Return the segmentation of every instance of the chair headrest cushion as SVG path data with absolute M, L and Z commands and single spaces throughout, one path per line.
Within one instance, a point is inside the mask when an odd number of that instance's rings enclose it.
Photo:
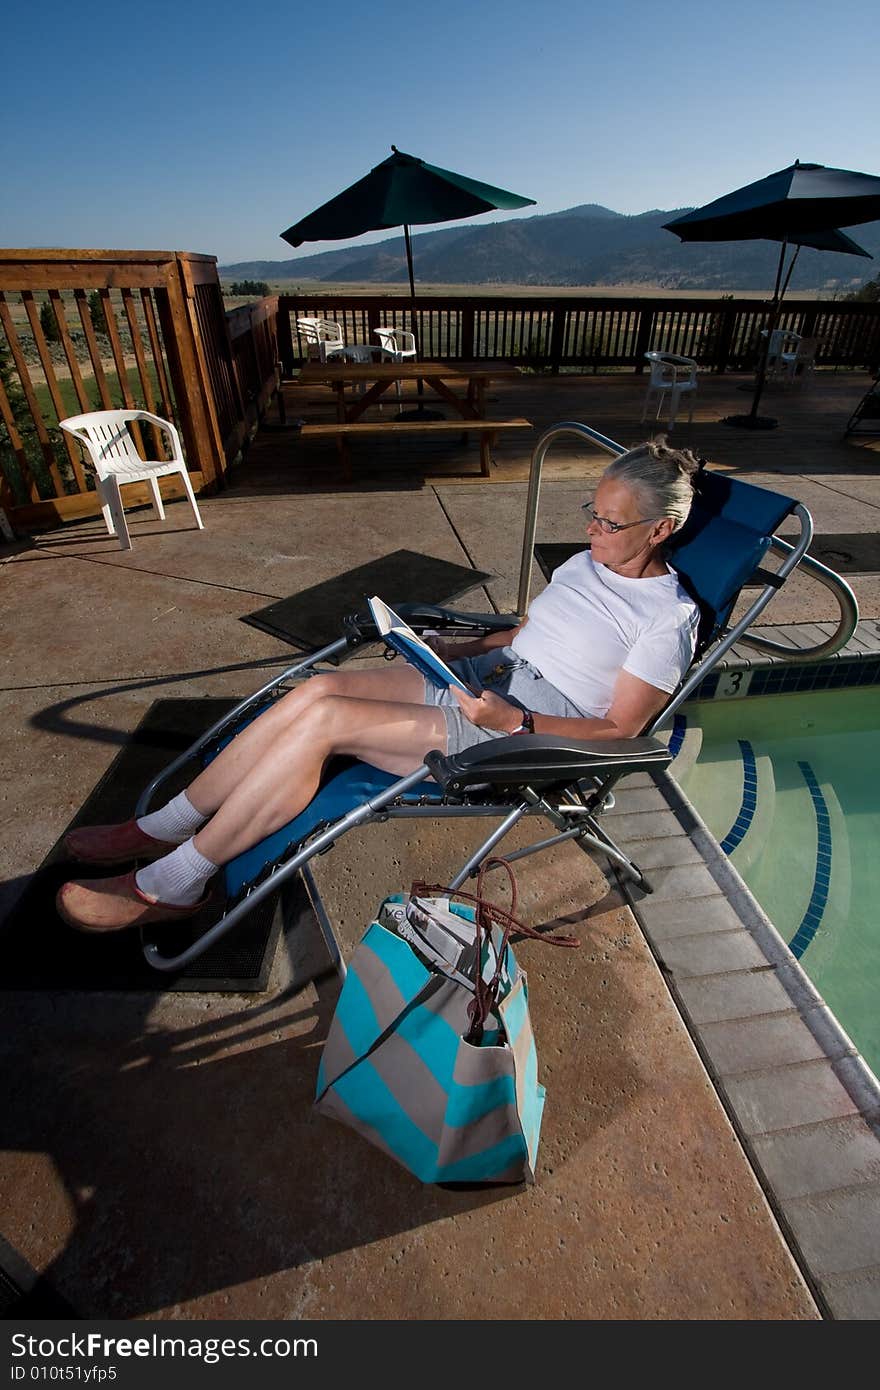
M 681 577 L 685 588 L 700 605 L 705 619 L 711 618 L 713 626 L 725 622 L 741 588 L 762 560 L 774 531 L 798 504 L 794 499 L 720 474 L 703 471 L 699 476 L 693 505 L 687 523 L 673 538 L 667 550 L 669 562 Z

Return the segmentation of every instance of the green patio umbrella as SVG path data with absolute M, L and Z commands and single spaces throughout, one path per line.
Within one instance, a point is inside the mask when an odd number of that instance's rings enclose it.
M 414 224 L 428 224 L 461 219 L 490 211 L 515 209 L 536 204 L 534 200 L 427 163 L 392 146 L 392 155 L 376 166 L 364 177 L 281 234 L 282 238 L 296 248 L 308 241 L 350 239 L 369 231 L 403 226 L 411 295 L 415 296 L 412 255 L 409 227 Z
M 871 255 L 838 229 L 842 226 L 851 226 L 880 219 L 880 178 L 872 175 L 797 161 L 791 166 L 725 195 L 664 225 L 683 241 L 729 241 L 763 239 L 781 242 L 781 246 L 767 339 L 779 322 L 782 300 L 801 246 L 867 256 Z M 750 414 L 727 417 L 724 423 L 738 427 L 762 429 L 774 427 L 777 420 L 757 414 L 766 374 L 767 352 L 762 353 Z M 796 248 L 783 283 L 782 274 L 787 246 Z
M 353 238 L 366 232 L 403 226 L 411 299 L 412 332 L 419 347 L 415 319 L 415 291 L 410 226 L 462 219 L 494 210 L 509 210 L 536 204 L 534 200 L 427 163 L 392 146 L 392 154 L 358 181 L 281 234 L 290 245 L 297 247 L 308 241 L 338 240 Z

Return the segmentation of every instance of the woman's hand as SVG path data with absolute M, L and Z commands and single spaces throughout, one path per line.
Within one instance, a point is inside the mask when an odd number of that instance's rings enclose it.
M 449 642 L 437 635 L 430 635 L 423 638 L 426 644 L 438 656 L 444 661 L 448 662 L 463 654 L 457 648 L 457 644 Z
M 493 691 L 485 689 L 478 695 L 466 694 L 456 687 L 452 687 L 453 693 L 467 719 L 476 726 L 498 732 L 511 733 L 522 724 L 522 713 L 521 709 Z

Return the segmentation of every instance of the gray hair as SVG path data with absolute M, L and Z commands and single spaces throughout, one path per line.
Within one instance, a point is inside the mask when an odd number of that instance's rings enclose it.
M 673 531 L 681 529 L 687 519 L 693 499 L 695 480 L 702 463 L 690 450 L 673 448 L 666 444 L 665 436 L 661 435 L 628 451 L 613 461 L 605 471 L 603 477 L 625 484 L 635 494 L 646 517 L 671 517 L 674 522 Z

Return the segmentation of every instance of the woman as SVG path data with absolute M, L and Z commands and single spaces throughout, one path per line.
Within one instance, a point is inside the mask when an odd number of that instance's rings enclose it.
M 699 613 L 662 557 L 662 547 L 688 516 L 698 462 L 689 452 L 671 449 L 659 438 L 624 454 L 607 468 L 588 507 L 591 548 L 561 565 L 520 626 L 470 641 L 435 644 L 475 693 L 436 689 L 404 661 L 380 670 L 335 672 L 310 678 L 243 730 L 186 790 L 160 810 L 117 826 L 84 827 L 67 836 L 67 848 L 80 862 L 111 864 L 137 859 L 154 861 L 121 877 L 65 883 L 58 895 L 59 915 L 78 929 L 100 933 L 190 916 L 204 904 L 206 885 L 217 869 L 294 818 L 312 799 L 328 757 L 349 754 L 400 777 L 414 769 L 432 748 L 451 753 L 481 741 L 527 732 L 593 740 L 635 736 L 659 713 L 692 660 Z

